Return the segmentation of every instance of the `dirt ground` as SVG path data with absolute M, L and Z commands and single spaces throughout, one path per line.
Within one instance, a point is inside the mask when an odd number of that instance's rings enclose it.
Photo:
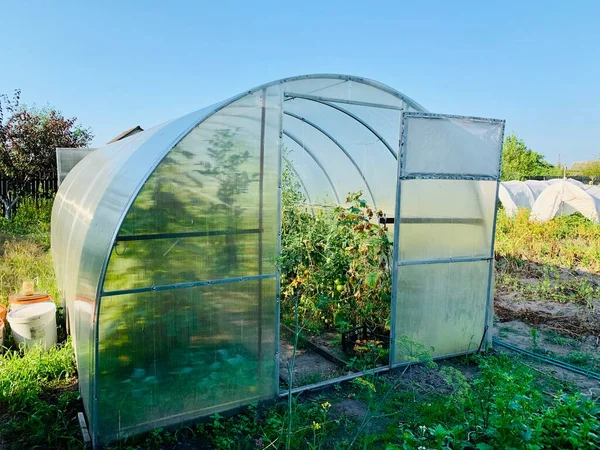
M 293 371 L 293 387 L 301 386 L 318 382 L 324 380 L 334 378 L 348 373 L 348 371 L 343 369 L 338 365 L 326 359 L 320 355 L 305 348 L 297 348 Z M 280 341 L 279 350 L 280 375 L 287 385 L 289 378 L 289 371 L 292 361 L 293 347 L 292 343 L 282 338 Z
M 531 301 L 519 299 L 517 293 L 500 293 L 495 300 L 495 314 L 499 321 L 504 322 L 514 320 L 518 320 L 534 326 L 544 326 L 547 330 L 551 330 L 570 337 L 578 338 L 582 336 L 600 336 L 600 300 L 593 300 L 590 306 L 571 303 L 560 303 L 549 301 Z

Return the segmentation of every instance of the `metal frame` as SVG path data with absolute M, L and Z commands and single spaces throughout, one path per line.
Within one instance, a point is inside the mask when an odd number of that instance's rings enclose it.
M 289 92 L 287 92 L 285 96 L 287 101 L 297 98 L 316 101 L 320 102 L 337 103 L 347 104 L 359 106 L 383 109 L 389 109 L 399 111 L 404 111 L 403 107 L 396 106 L 385 104 L 368 102 L 326 97 L 304 94 Z
M 499 145 L 502 145 L 504 133 L 504 120 L 465 116 L 449 115 L 421 112 L 401 112 L 400 149 L 398 163 L 395 218 L 394 231 L 391 319 L 390 346 L 390 367 L 395 368 L 402 364 L 395 362 L 395 344 L 397 332 L 396 325 L 398 290 L 399 267 L 413 265 L 462 262 L 489 261 L 488 284 L 485 308 L 485 322 L 483 326 L 484 333 L 482 340 L 490 341 L 489 333 L 487 333 L 493 290 L 492 280 L 493 272 L 495 234 L 498 204 L 498 193 L 502 152 L 500 151 L 500 158 L 497 172 L 495 176 L 479 174 L 417 173 L 405 173 L 407 134 L 407 120 L 413 118 L 436 119 L 453 119 L 502 125 L 502 131 Z M 480 181 L 496 181 L 496 189 L 494 217 L 490 246 L 491 251 L 489 256 L 479 257 L 461 257 L 411 261 L 399 261 L 400 235 L 400 225 L 407 219 L 402 219 L 400 214 L 401 206 L 401 190 L 403 181 L 419 179 L 473 180 Z M 444 358 L 472 353 L 480 349 L 449 355 L 444 355 L 436 358 Z
M 283 93 L 280 89 L 279 103 L 280 107 L 279 127 L 278 166 L 278 188 L 277 199 L 278 203 L 277 208 L 277 255 L 281 255 L 282 221 L 282 181 L 283 161 L 284 159 L 283 152 Z M 274 385 L 274 392 L 279 392 L 279 383 L 280 371 L 279 358 L 280 336 L 280 323 L 281 271 L 277 266 L 276 277 L 276 301 L 275 324 L 275 341 L 274 364 L 275 368 Z M 303 182 L 291 164 L 290 166 L 298 178 L 305 191 L 310 204 L 310 199 Z
M 491 240 L 490 265 L 488 279 L 488 291 L 486 309 L 484 323 L 484 329 L 490 329 L 492 324 L 490 323 L 493 316 L 494 284 L 495 248 L 495 238 L 497 223 L 497 219 L 499 199 L 500 180 L 502 163 L 502 150 L 501 148 L 498 164 L 498 170 L 497 183 L 495 197 L 494 217 L 493 222 Z M 505 122 L 501 120 L 502 124 L 502 130 L 500 142 L 504 143 Z M 485 341 L 486 346 L 491 343 L 491 333 L 490 333 L 485 337 L 486 343 Z
M 428 265 L 435 264 L 454 263 L 469 262 L 486 261 L 490 261 L 491 257 L 483 256 L 481 257 L 464 257 L 444 258 L 424 260 L 418 260 L 398 261 L 397 264 L 398 267 L 404 266 L 419 265 Z
M 288 131 L 284 129 L 283 134 L 295 142 L 307 153 L 308 153 L 315 162 L 323 172 L 328 181 L 330 185 L 337 202 L 340 203 L 340 198 L 338 194 L 334 184 L 331 179 L 327 171 L 324 167 L 320 161 L 312 151 L 308 148 L 304 142 Z
M 195 287 L 211 285 L 227 284 L 232 283 L 256 280 L 259 280 L 276 277 L 276 273 L 266 274 L 248 276 L 199 281 L 187 282 L 164 285 L 119 290 L 111 291 L 104 291 L 99 295 L 102 297 L 116 296 L 130 294 L 135 294 L 156 291 L 160 291 Z
M 401 179 L 405 180 L 418 179 L 428 179 L 451 180 L 459 180 L 488 181 L 495 181 L 499 178 L 492 176 L 480 174 L 465 174 L 459 176 L 455 174 L 441 173 L 412 173 L 402 175 Z
M 258 235 L 258 274 L 263 275 L 263 220 L 264 198 L 264 180 L 265 146 L 266 122 L 266 100 L 267 92 L 266 88 L 262 90 L 261 107 L 260 142 L 259 159 L 259 207 L 258 227 L 261 231 Z M 258 318 L 257 337 L 257 379 L 262 379 L 262 362 L 263 344 L 262 340 L 263 334 L 262 320 L 263 308 L 263 288 L 262 279 L 259 278 L 257 292 L 258 292 L 257 309 Z
M 385 146 L 395 159 L 397 159 L 397 156 L 388 142 L 372 127 L 369 124 L 353 113 L 342 107 L 334 103 L 313 98 L 308 98 L 296 97 L 303 100 L 312 101 L 329 107 L 339 111 L 355 120 L 369 130 L 372 134 L 376 136 L 379 141 Z M 288 96 L 287 98 L 294 99 Z
M 401 114 L 407 118 L 417 118 L 436 119 L 440 119 L 444 120 L 453 119 L 475 122 L 484 123 L 502 124 L 505 123 L 505 119 L 498 119 L 486 118 L 475 116 L 468 116 L 449 114 L 432 113 L 423 111 L 405 111 Z
M 311 126 L 324 135 L 334 143 L 346 156 L 357 170 L 367 189 L 373 203 L 373 207 L 377 210 L 376 200 L 368 183 L 364 174 L 354 159 L 346 149 L 329 133 L 321 127 L 313 122 L 301 116 L 289 111 L 284 111 L 283 114 L 292 117 L 305 123 Z
M 202 231 L 184 232 L 166 233 L 148 234 L 132 235 L 118 236 L 115 241 L 115 243 L 122 242 L 141 241 L 148 240 L 173 239 L 187 238 L 200 237 L 208 237 L 239 234 L 252 234 L 261 233 L 263 227 L 255 229 L 221 230 L 216 231 Z

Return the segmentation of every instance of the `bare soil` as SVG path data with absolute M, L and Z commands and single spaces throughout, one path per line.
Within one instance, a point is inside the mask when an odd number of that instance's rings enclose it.
M 500 322 L 507 322 L 517 320 L 533 326 L 544 326 L 546 330 L 551 330 L 570 337 L 579 338 L 590 336 L 600 338 L 600 300 L 593 300 L 591 306 L 569 303 L 561 303 L 543 300 L 539 301 L 531 301 L 519 299 L 518 294 L 509 292 L 497 294 L 494 307 L 496 316 Z
M 340 376 L 347 372 L 334 363 L 315 353 L 303 348 L 297 348 L 293 369 L 293 387 L 297 387 Z M 280 377 L 287 383 L 289 379 L 289 374 L 292 363 L 293 348 L 293 344 L 282 338 L 280 341 L 279 351 Z

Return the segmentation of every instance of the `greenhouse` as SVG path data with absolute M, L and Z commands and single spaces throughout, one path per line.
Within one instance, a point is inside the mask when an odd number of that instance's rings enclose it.
M 510 217 L 514 217 L 520 208 L 531 210 L 536 200 L 545 188 L 549 186 L 548 181 L 539 181 L 535 180 L 519 181 L 515 180 L 513 181 L 501 182 L 499 188 L 499 200 L 504 208 L 506 213 Z
M 595 223 L 599 223 L 600 201 L 600 188 L 597 186 L 586 185 L 576 180 L 568 179 L 552 180 L 548 187 L 539 195 L 532 208 L 530 217 L 531 221 L 545 222 L 550 220 L 557 216 L 570 215 L 578 213 Z
M 368 79 L 338 75 L 309 75 L 276 81 L 91 151 L 63 178 L 52 212 L 52 251 L 58 282 L 76 352 L 81 395 L 93 444 L 98 446 L 154 428 L 175 425 L 261 401 L 274 400 L 280 393 L 280 264 L 282 225 L 282 172 L 288 167 L 306 211 L 312 214 L 346 203 L 347 194 L 359 191 L 376 213 L 372 216 L 389 225 L 393 246 L 392 259 L 381 263 L 391 274 L 389 309 L 389 357 L 381 371 L 407 364 L 408 358 L 402 351 L 404 338 L 421 344 L 439 358 L 475 352 L 490 342 L 494 228 L 504 121 L 434 114 L 396 90 Z

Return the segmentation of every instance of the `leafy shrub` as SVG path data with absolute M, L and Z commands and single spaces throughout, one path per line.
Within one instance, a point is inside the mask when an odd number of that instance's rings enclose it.
M 452 449 L 475 448 L 481 450 L 489 450 L 498 448 L 547 449 L 553 448 L 568 449 L 591 449 L 600 446 L 600 407 L 594 402 L 583 399 L 579 394 L 571 395 L 559 393 L 550 404 L 546 403 L 535 381 L 535 377 L 531 370 L 505 355 L 495 357 L 478 357 L 479 373 L 470 383 L 460 371 L 450 367 L 443 368 L 440 373 L 453 388 L 453 393 L 448 396 L 438 395 L 443 404 L 435 403 L 435 411 L 429 411 L 427 406 L 423 406 L 419 414 L 423 425 L 403 424 L 396 430 L 396 438 L 387 448 L 391 450 L 405 448 L 437 448 Z M 439 408 L 445 409 L 444 421 L 435 422 L 429 419 L 440 419 Z M 429 400 L 429 405 L 435 402 Z

